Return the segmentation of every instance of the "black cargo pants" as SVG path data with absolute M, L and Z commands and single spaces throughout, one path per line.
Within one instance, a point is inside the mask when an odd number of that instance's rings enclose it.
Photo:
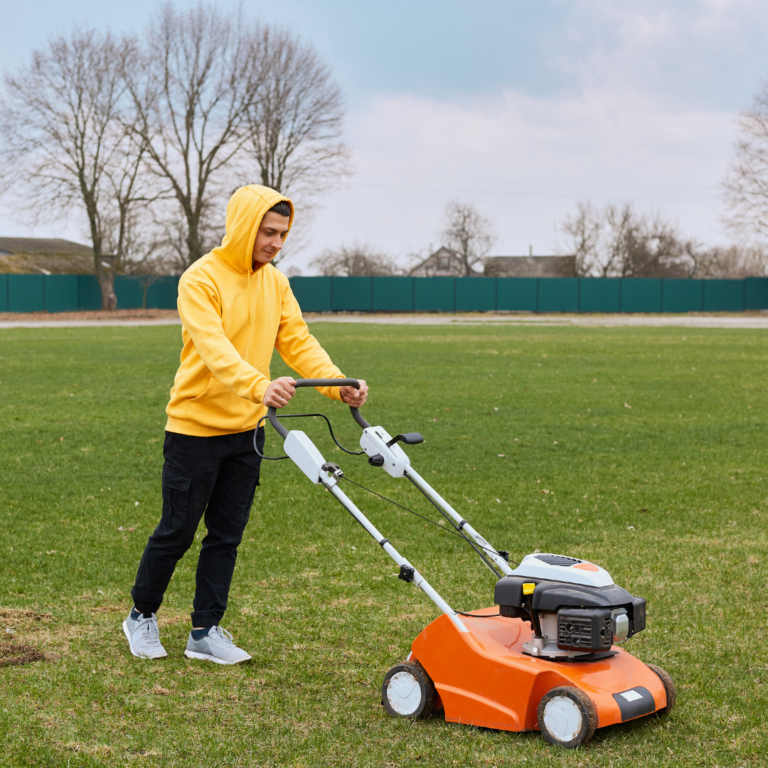
M 177 563 L 193 543 L 200 520 L 204 515 L 207 534 L 203 540 L 197 566 L 192 622 L 194 627 L 209 627 L 219 623 L 225 612 L 239 545 L 250 514 L 255 489 L 258 484 L 261 461 L 253 446 L 254 430 L 241 433 L 209 437 L 199 437 L 166 432 L 163 451 L 162 493 L 163 505 L 161 521 L 149 539 L 140 562 L 132 595 L 136 608 L 143 612 L 157 612 Z M 257 443 L 262 454 L 265 436 L 263 426 L 257 432 Z

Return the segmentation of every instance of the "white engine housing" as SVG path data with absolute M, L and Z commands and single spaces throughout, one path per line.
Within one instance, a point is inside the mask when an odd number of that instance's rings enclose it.
M 518 567 L 509 575 L 570 583 L 595 587 L 601 587 L 612 586 L 614 583 L 610 574 L 602 568 L 590 562 L 566 556 L 554 555 L 547 553 L 536 553 L 525 556 Z M 563 560 L 572 561 L 570 565 L 557 565 L 549 563 L 543 558 L 559 558 Z

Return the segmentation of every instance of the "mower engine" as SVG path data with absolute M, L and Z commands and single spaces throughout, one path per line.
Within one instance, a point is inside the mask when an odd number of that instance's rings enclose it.
M 496 582 L 495 603 L 499 605 L 501 615 L 530 621 L 535 636 L 523 646 L 523 651 L 529 655 L 555 660 L 600 658 L 613 654 L 612 645 L 623 641 L 645 628 L 646 601 L 615 585 L 607 571 L 589 562 L 561 555 L 536 553 L 525 557 L 515 571 Z

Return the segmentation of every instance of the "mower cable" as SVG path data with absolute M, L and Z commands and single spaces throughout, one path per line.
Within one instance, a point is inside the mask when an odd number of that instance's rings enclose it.
M 471 541 L 464 535 L 455 532 L 442 526 L 437 522 L 419 513 L 412 510 L 397 502 L 353 481 L 344 475 L 340 478 L 346 481 L 404 510 L 418 517 L 435 526 L 442 531 L 456 536 L 465 540 L 477 551 L 477 547 L 497 554 L 494 550 L 478 545 Z M 483 554 L 479 552 L 478 553 L 483 560 L 488 566 L 488 562 Z M 501 578 L 502 575 L 497 573 L 494 568 L 492 569 L 497 578 Z
M 478 614 L 456 611 L 455 611 L 458 615 L 471 617 L 476 618 L 488 618 L 499 617 L 503 614 L 499 613 L 489 614 Z
M 472 541 L 464 532 L 463 528 L 469 522 L 464 519 L 458 524 L 420 487 L 406 471 L 405 475 L 420 492 L 456 530 L 461 537 L 465 539 L 470 546 L 474 549 L 483 562 L 496 577 L 500 578 L 503 576 L 480 550 L 481 549 L 498 554 L 496 550 L 489 549 Z M 508 561 L 517 565 L 515 561 Z
M 328 426 L 330 434 L 335 444 L 344 452 L 351 455 L 363 455 L 365 451 L 352 451 L 347 449 L 339 443 L 335 436 L 330 421 L 326 415 L 318 413 L 311 413 L 309 414 L 284 414 L 279 416 L 279 418 L 295 418 L 320 417 L 324 419 Z M 268 417 L 265 415 L 260 419 L 254 432 L 253 444 L 255 451 L 262 459 L 273 460 L 281 460 L 289 458 L 287 455 L 276 457 L 270 457 L 263 454 L 259 451 L 256 440 L 258 429 Z

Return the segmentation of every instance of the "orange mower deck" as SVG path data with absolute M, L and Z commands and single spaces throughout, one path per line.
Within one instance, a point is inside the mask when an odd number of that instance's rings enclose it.
M 538 730 L 537 710 L 543 696 L 554 688 L 569 686 L 579 689 L 591 700 L 597 715 L 597 728 L 631 720 L 664 709 L 668 703 L 665 688 L 659 676 L 645 664 L 616 645 L 612 648 L 617 654 L 601 660 L 580 662 L 562 662 L 532 657 L 522 652 L 522 645 L 533 637 L 531 628 L 521 619 L 501 617 L 495 607 L 472 612 L 479 615 L 495 615 L 487 618 L 461 617 L 470 632 L 461 633 L 447 615 L 441 616 L 426 627 L 413 642 L 411 661 L 418 661 L 430 676 L 439 697 L 436 707 L 443 706 L 446 721 L 515 732 Z M 630 692 L 623 700 L 622 692 Z

